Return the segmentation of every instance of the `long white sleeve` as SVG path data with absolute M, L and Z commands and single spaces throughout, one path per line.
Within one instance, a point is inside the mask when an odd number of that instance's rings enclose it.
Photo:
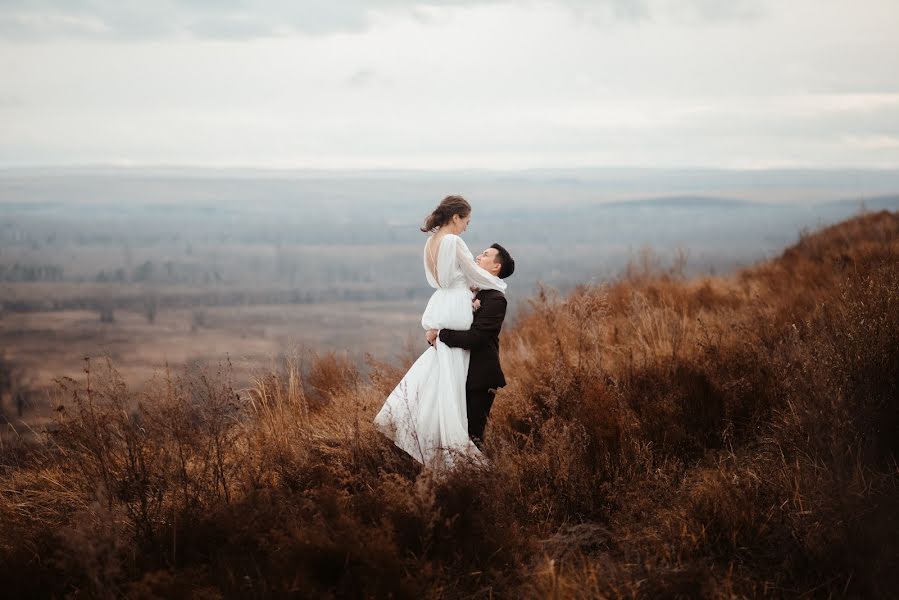
M 481 289 L 490 289 L 504 292 L 507 286 L 503 280 L 491 274 L 477 265 L 471 252 L 464 241 L 459 236 L 454 236 L 456 239 L 456 255 L 457 263 L 468 281 L 470 287 L 475 287 Z

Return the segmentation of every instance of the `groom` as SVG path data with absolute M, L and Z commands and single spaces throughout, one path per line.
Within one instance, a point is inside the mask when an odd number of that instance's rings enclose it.
M 479 290 L 475 298 L 475 305 L 480 304 L 475 313 L 471 327 L 468 331 L 443 329 L 426 331 L 426 337 L 430 345 L 439 337 L 447 346 L 465 348 L 471 351 L 470 362 L 466 384 L 466 398 L 468 421 L 468 433 L 477 446 L 481 447 L 487 420 L 497 389 L 506 385 L 499 358 L 499 335 L 506 312 L 507 302 L 503 293 L 495 290 Z M 515 263 L 508 251 L 499 244 L 494 244 L 475 258 L 477 264 L 486 271 L 504 280 L 514 272 Z

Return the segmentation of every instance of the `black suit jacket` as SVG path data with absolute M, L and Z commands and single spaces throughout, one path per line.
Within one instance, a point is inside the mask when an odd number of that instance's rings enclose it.
M 439 339 L 449 346 L 469 349 L 471 353 L 466 388 L 472 390 L 484 390 L 505 386 L 506 383 L 499 359 L 499 335 L 507 309 L 507 301 L 503 293 L 495 290 L 481 290 L 476 296 L 481 302 L 480 308 L 474 315 L 471 329 L 466 331 L 444 329 L 440 331 Z

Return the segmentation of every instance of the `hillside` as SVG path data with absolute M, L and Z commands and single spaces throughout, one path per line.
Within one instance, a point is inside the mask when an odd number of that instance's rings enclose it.
M 781 255 L 727 277 L 686 278 L 682 262 L 666 268 L 648 253 L 608 285 L 580 287 L 565 297 L 542 291 L 503 333 L 503 363 L 510 385 L 499 394 L 486 434 L 491 470 L 463 469 L 444 475 L 425 473 L 374 431 L 370 421 L 403 369 L 372 360 L 367 378 L 334 353 L 287 360 L 278 371 L 260 373 L 250 390 L 232 389 L 227 368 L 164 373 L 140 395 L 130 393 L 111 366 L 89 360 L 83 379 L 60 381 L 58 423 L 36 443 L 7 443 L 0 452 L 0 588 L 11 597 L 177 598 L 188 597 L 598 598 L 847 596 L 886 597 L 899 586 L 899 470 L 899 212 L 868 213 L 804 236 Z

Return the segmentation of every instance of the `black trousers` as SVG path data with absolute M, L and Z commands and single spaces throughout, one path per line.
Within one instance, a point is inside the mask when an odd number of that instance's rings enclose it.
M 489 414 L 495 398 L 496 389 L 482 390 L 474 390 L 466 389 L 466 399 L 468 422 L 468 431 L 469 435 L 472 439 L 483 440 L 484 432 Z

